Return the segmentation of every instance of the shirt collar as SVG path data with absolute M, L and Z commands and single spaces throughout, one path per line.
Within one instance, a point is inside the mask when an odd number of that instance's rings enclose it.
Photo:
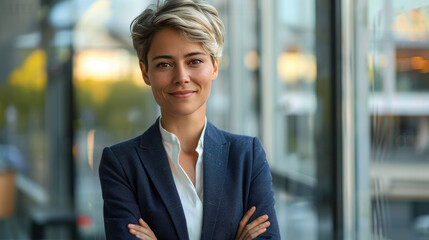
M 179 140 L 175 134 L 169 132 L 163 128 L 161 123 L 161 119 L 160 117 L 159 123 L 159 127 L 162 139 L 164 142 L 177 147 L 180 149 L 180 144 Z M 207 117 L 205 117 L 205 120 L 204 127 L 201 133 L 197 146 L 195 150 L 200 154 L 201 154 L 203 149 L 204 143 L 204 137 L 207 124 Z

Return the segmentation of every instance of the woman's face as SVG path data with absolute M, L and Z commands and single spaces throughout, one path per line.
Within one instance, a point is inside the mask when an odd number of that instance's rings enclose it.
M 183 116 L 198 113 L 205 115 L 205 110 L 206 102 L 210 92 L 212 80 L 216 79 L 218 71 L 218 59 L 214 64 L 211 57 L 205 50 L 200 43 L 196 43 L 188 41 L 177 31 L 170 28 L 166 28 L 157 33 L 153 38 L 147 58 L 148 63 L 146 68 L 144 64 L 140 61 L 140 66 L 145 83 L 150 85 L 155 99 L 161 109 L 162 115 Z

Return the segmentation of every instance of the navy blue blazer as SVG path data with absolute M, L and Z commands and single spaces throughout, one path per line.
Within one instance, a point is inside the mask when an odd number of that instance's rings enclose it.
M 140 136 L 104 149 L 99 170 L 104 206 L 104 216 L 105 230 L 107 239 L 137 239 L 128 232 L 127 223 L 137 224 L 140 217 L 149 225 L 158 239 L 176 239 L 187 240 L 188 236 L 185 217 L 164 147 L 160 133 L 158 121 Z M 258 239 L 280 239 L 279 228 L 274 207 L 274 195 L 272 189 L 272 179 L 264 150 L 259 140 L 254 138 L 232 134 L 218 129 L 208 122 L 206 128 L 204 139 L 203 158 L 203 219 L 201 239 L 216 239 L 223 240 L 234 239 L 239 222 L 248 209 L 253 206 L 257 208 L 251 220 L 264 214 L 268 214 L 271 225 L 264 234 L 260 235 Z

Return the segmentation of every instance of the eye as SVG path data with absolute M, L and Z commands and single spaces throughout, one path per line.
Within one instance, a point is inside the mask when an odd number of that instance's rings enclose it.
M 202 60 L 198 59 L 194 59 L 188 62 L 190 63 L 188 64 L 193 65 L 197 65 L 203 62 Z
M 165 62 L 160 62 L 162 63 L 159 63 L 155 66 L 158 68 L 167 68 L 171 66 L 170 64 Z

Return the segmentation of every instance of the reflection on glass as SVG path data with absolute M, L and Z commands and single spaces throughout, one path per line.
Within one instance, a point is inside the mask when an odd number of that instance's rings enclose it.
M 13 70 L 7 74 L 1 73 L 5 78 L 0 79 L 0 192 L 0 220 L 6 224 L 14 219 L 21 222 L 25 231 L 28 225 L 25 212 L 30 205 L 23 201 L 31 201 L 32 205 L 37 204 L 41 205 L 46 204 L 52 199 L 49 195 L 55 193 L 49 192 L 50 187 L 49 168 L 46 168 L 49 147 L 47 139 L 45 111 L 45 97 L 47 81 L 47 52 L 40 48 L 33 48 L 21 47 L 13 50 L 18 53 L 17 63 Z M 15 227 L 0 230 L 0 238 L 15 238 L 20 230 Z M 4 57 L 3 61 L 11 61 Z
M 317 220 L 316 209 L 313 201 L 314 197 L 311 189 L 316 186 L 316 170 L 314 136 L 314 119 L 317 103 L 315 92 L 315 81 L 317 73 L 315 53 L 315 1 L 307 0 L 305 1 L 275 1 L 274 27 L 273 31 L 275 72 L 277 74 L 273 84 L 274 121 L 273 142 L 274 143 L 272 169 L 273 173 L 287 180 L 288 186 L 281 187 L 276 191 L 279 220 L 281 227 L 282 239 L 317 239 Z
M 362 10 L 361 14 L 367 14 L 368 26 L 361 26 L 368 34 L 366 41 L 360 46 L 369 46 L 366 50 L 368 71 L 367 75 L 370 85 L 368 97 L 370 133 L 370 173 L 371 185 L 366 187 L 371 196 L 371 205 L 370 214 L 372 235 L 377 238 L 400 239 L 425 239 L 429 237 L 429 197 L 428 193 L 429 187 L 429 123 L 429 28 L 429 4 L 424 1 L 410 1 L 387 0 L 368 2 L 368 10 Z M 358 167 L 358 171 L 369 171 L 364 169 Z M 367 114 L 362 111 L 356 114 Z
M 76 183 L 75 192 L 78 232 L 81 239 L 104 239 L 104 228 L 101 192 L 99 184 L 98 169 L 102 149 L 107 146 L 141 134 L 156 117 L 155 105 L 150 99 L 149 89 L 142 80 L 137 58 L 134 53 L 129 35 L 129 25 L 133 17 L 138 15 L 151 1 L 131 1 L 124 5 L 121 1 L 102 1 L 82 2 L 76 3 L 76 10 L 79 17 L 74 27 L 73 83 L 76 112 L 73 152 L 75 162 L 76 174 L 75 179 Z

